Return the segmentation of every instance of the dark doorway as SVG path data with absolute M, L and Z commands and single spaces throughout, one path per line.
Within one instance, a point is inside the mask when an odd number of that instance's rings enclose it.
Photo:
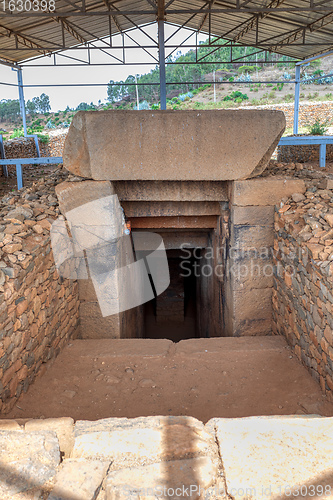
M 192 249 L 186 249 L 186 252 L 182 250 L 168 250 L 167 252 L 170 276 L 170 285 L 163 293 L 144 305 L 144 337 L 158 339 L 164 338 L 169 339 L 175 342 L 185 339 L 200 337 L 197 324 L 197 279 L 194 271 L 197 260 Z

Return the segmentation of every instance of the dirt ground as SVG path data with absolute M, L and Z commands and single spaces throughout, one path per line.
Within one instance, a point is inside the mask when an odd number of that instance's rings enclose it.
M 109 417 L 131 417 L 155 415 L 182 415 L 193 416 L 205 422 L 214 417 L 239 417 L 261 415 L 317 414 L 333 417 L 333 403 L 328 402 L 317 383 L 295 357 L 282 337 L 249 337 L 245 338 L 226 338 L 185 340 L 176 344 L 168 340 L 135 339 L 123 340 L 75 340 L 70 343 L 47 370 L 43 373 L 20 399 L 10 413 L 0 418 L 40 418 L 68 416 L 78 419 L 94 420 Z

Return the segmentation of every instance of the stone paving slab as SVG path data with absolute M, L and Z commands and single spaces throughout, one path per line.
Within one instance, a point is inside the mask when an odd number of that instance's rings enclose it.
M 78 422 L 78 429 L 75 433 L 75 440 L 71 458 L 96 459 L 111 462 L 111 469 L 113 470 L 173 460 L 181 460 L 190 458 L 207 457 L 218 463 L 218 450 L 213 436 L 207 432 L 203 424 L 194 418 L 186 417 L 148 417 L 133 419 L 120 419 L 120 423 L 115 419 L 105 419 L 96 423 L 92 422 Z
M 201 491 L 207 490 L 216 483 L 218 476 L 218 468 L 215 460 L 209 457 L 200 457 L 187 460 L 164 462 L 136 468 L 123 469 L 119 471 L 110 472 L 105 482 L 106 500 L 128 500 L 129 496 L 132 500 L 150 499 L 149 500 L 159 499 L 178 500 L 182 498 L 187 498 L 193 500 L 202 498 Z
M 96 421 L 78 421 L 75 425 L 75 444 L 70 438 L 68 446 L 72 446 L 71 457 L 61 460 L 58 438 L 64 439 L 64 430 L 71 423 L 63 419 L 47 419 L 45 425 L 40 422 L 40 431 L 30 432 L 20 426 L 20 431 L 0 431 L 0 500 L 153 500 L 158 498 L 175 500 L 189 498 L 193 500 L 286 500 L 291 498 L 325 500 L 333 500 L 333 418 L 315 415 L 285 416 L 211 419 L 205 426 L 200 421 L 190 417 L 142 417 L 134 419 L 113 418 Z M 55 431 L 42 429 L 53 426 Z M 13 420 L 14 428 L 20 425 Z
M 205 426 L 211 432 L 215 431 L 220 450 L 226 479 L 227 493 L 235 500 L 257 500 L 261 499 L 272 500 L 292 498 L 300 498 L 333 499 L 333 418 L 292 417 L 253 417 L 237 419 L 212 419 Z
M 101 486 L 109 466 L 109 462 L 105 462 L 97 460 L 86 461 L 84 460 L 69 460 L 64 461 L 56 477 L 56 482 L 54 487 L 52 490 L 48 500 L 91 500 L 95 498 Z
M 58 440 L 55 432 L 49 431 L 32 432 L 10 431 L 0 431 L 0 496 L 1 500 L 12 500 L 16 495 L 31 489 L 41 488 L 48 480 L 55 476 L 57 468 L 60 462 L 60 453 Z

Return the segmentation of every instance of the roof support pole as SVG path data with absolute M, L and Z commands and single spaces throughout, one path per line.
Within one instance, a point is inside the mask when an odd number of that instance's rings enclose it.
M 17 71 L 18 86 L 19 92 L 19 96 L 20 110 L 23 122 L 24 137 L 28 136 L 27 135 L 26 117 L 25 104 L 23 86 L 22 68 L 18 68 Z
M 311 57 L 298 62 L 295 66 L 295 89 L 294 112 L 294 119 L 293 134 L 298 134 L 299 101 L 300 97 L 300 76 L 301 66 L 306 65 L 315 60 L 323 58 L 332 55 L 333 51 L 330 51 Z
M 293 134 L 298 134 L 299 109 L 300 89 L 300 73 L 301 69 L 300 65 L 296 65 L 295 68 L 295 89 L 294 110 L 294 119 Z
M 165 8 L 165 4 L 164 0 L 158 0 L 158 20 L 157 18 L 158 26 L 158 34 L 159 56 L 159 63 L 160 85 L 160 106 L 162 110 L 166 110 L 166 76 L 165 53 L 165 42 L 164 25 L 165 17 L 164 12 Z

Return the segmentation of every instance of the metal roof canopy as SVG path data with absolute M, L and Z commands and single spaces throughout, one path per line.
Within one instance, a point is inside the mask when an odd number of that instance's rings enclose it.
M 58 54 L 66 50 L 95 50 L 97 40 L 102 41 L 104 50 L 112 49 L 112 37 L 116 34 L 124 34 L 127 30 L 162 21 L 208 34 L 209 40 L 213 42 L 212 37 L 219 37 L 222 45 L 228 39 L 231 45 L 236 43 L 257 48 L 261 51 L 274 52 L 301 60 L 333 49 L 333 0 L 208 0 L 133 0 L 59 0 L 38 2 L 39 10 L 33 11 L 33 0 L 23 0 L 23 9 L 31 9 L 25 12 L 9 11 L 9 5 L 19 7 L 18 0 L 5 0 L 0 3 L 0 63 L 25 65 L 31 59 L 45 55 Z M 156 48 L 158 42 L 151 37 L 149 44 L 140 47 Z M 45 3 L 48 7 L 47 11 L 41 10 Z
M 196 62 L 205 63 L 204 58 L 198 59 L 198 41 L 196 36 L 194 45 L 184 45 L 193 34 L 204 33 L 208 34 L 208 46 L 213 54 L 220 46 L 230 46 L 230 62 L 244 62 L 246 57 L 234 59 L 232 51 L 234 44 L 253 47 L 255 52 L 247 55 L 264 54 L 263 62 L 267 62 L 267 53 L 273 52 L 303 61 L 316 56 L 324 55 L 333 49 L 333 0 L 193 0 L 112 0 L 1 0 L 0 5 L 0 63 L 17 68 L 19 93 L 25 136 L 26 130 L 22 74 L 22 66 L 46 66 L 35 62 L 46 55 L 52 56 L 53 65 L 58 65 L 56 57 L 61 56 L 71 61 L 65 65 L 92 65 L 91 55 L 96 49 L 110 56 L 110 64 L 126 64 L 126 47 L 125 38 L 133 43 L 132 48 L 139 48 L 151 57 L 154 65 L 159 64 L 160 80 L 161 108 L 166 110 L 165 48 L 193 47 L 196 51 Z M 165 41 L 164 26 L 167 22 L 179 27 L 176 32 L 183 28 L 191 30 L 189 36 L 181 43 L 173 46 L 168 43 L 173 35 Z M 129 34 L 132 29 L 138 29 L 149 39 L 146 44 L 139 43 Z M 158 22 L 158 41 L 148 34 L 143 27 Z M 70 56 L 63 51 L 86 51 L 86 58 Z M 114 36 L 121 34 L 123 44 L 117 47 L 113 43 Z M 296 99 L 299 92 L 299 66 L 296 70 Z M 121 55 L 116 56 L 113 51 L 120 51 Z M 136 60 L 133 64 L 143 64 Z

